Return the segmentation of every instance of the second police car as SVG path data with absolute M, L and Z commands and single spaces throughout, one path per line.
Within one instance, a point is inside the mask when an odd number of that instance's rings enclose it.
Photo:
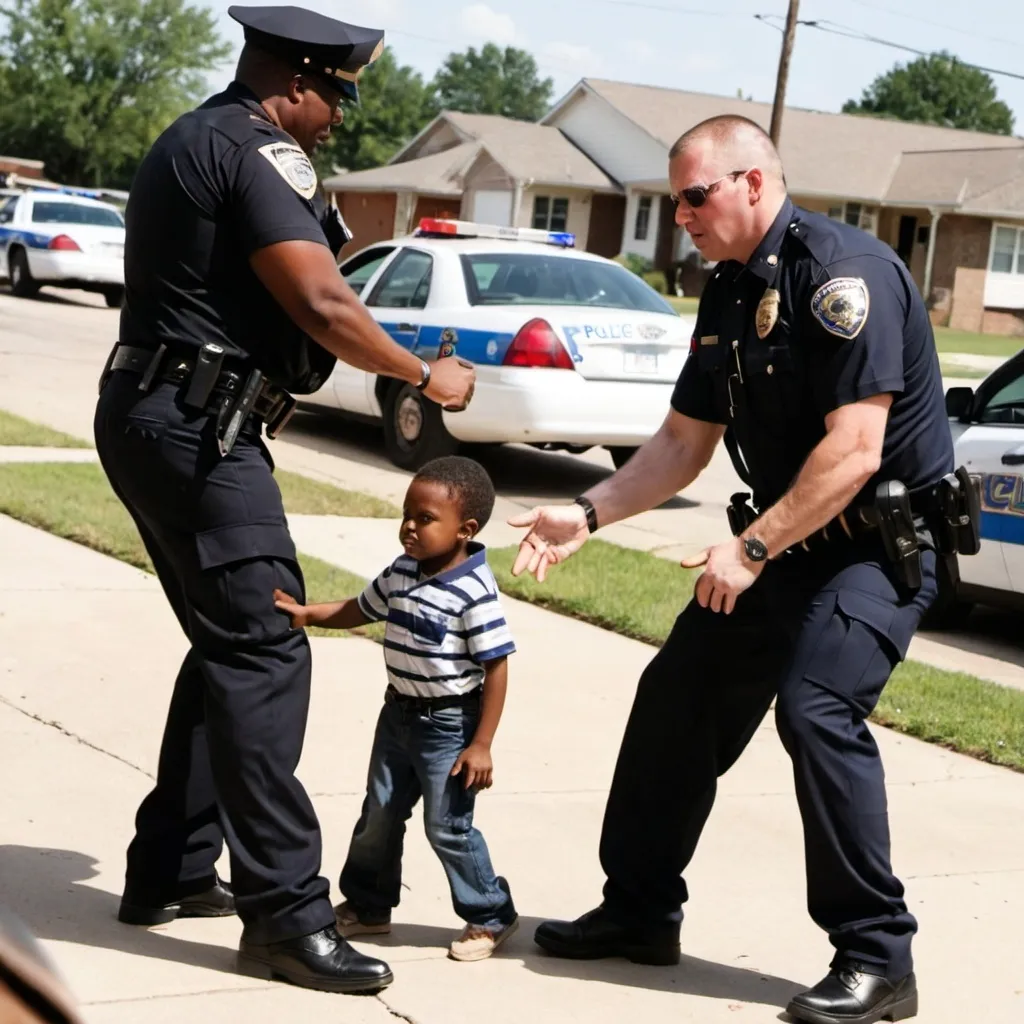
M 34 190 L 0 197 L 0 276 L 9 279 L 13 294 L 20 297 L 32 297 L 44 285 L 77 288 L 102 293 L 110 307 L 120 307 L 124 292 L 123 264 L 125 229 L 123 218 L 114 205 L 96 200 L 78 190 Z
M 388 457 L 398 466 L 413 470 L 431 458 L 454 451 L 459 443 L 525 443 L 543 448 L 579 451 L 604 445 L 618 466 L 662 425 L 672 389 L 688 353 L 694 317 L 680 317 L 663 297 L 633 273 L 613 261 L 574 249 L 572 234 L 531 229 L 504 228 L 450 220 L 424 219 L 412 235 L 371 245 L 343 261 L 340 271 L 381 325 L 400 343 L 425 359 L 454 351 L 477 365 L 475 398 L 466 411 L 447 414 L 413 387 L 339 363 L 325 386 L 302 401 L 382 423 Z

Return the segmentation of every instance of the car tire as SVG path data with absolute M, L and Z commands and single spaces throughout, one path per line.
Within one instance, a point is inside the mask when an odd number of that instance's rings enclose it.
M 614 465 L 617 470 L 621 468 L 635 454 L 638 449 L 637 447 L 619 446 L 609 446 L 608 450 L 610 454 Z
M 392 384 L 386 392 L 383 411 L 383 424 L 386 454 L 398 468 L 416 471 L 432 459 L 454 454 L 458 448 L 458 441 L 449 433 L 444 425 L 440 406 L 426 398 L 424 394 L 408 383 L 399 381 Z
M 123 287 L 113 287 L 105 290 L 103 294 L 108 307 L 113 308 L 119 308 L 123 305 L 125 290 Z
M 10 255 L 10 265 L 9 269 L 11 289 L 12 293 L 18 297 L 31 298 L 38 293 L 40 286 L 32 276 L 26 253 L 23 249 L 17 248 Z

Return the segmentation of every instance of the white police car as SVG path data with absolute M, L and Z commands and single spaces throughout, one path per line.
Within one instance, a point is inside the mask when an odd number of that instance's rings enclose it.
M 944 594 L 930 618 L 933 624 L 951 626 L 962 624 L 974 603 L 1024 609 L 1024 348 L 988 376 L 976 388 L 957 387 L 947 390 L 946 403 L 955 445 L 956 464 L 966 466 L 977 488 L 981 509 L 981 544 L 979 554 L 959 559 L 961 580 L 955 595 Z
M 73 191 L 35 190 L 0 198 L 0 277 L 8 278 L 15 296 L 31 297 L 44 285 L 78 288 L 103 293 L 109 306 L 121 306 L 124 289 L 123 259 L 125 236 L 124 220 L 116 207 Z
M 410 385 L 369 374 L 340 362 L 322 389 L 302 402 L 381 422 L 389 457 L 399 467 L 415 469 L 431 458 L 454 451 L 459 443 L 525 443 L 546 449 L 578 451 L 605 445 L 618 465 L 659 428 L 668 409 L 671 392 L 688 352 L 694 318 L 681 318 L 661 296 L 637 276 L 611 260 L 574 250 L 572 234 L 479 225 L 460 221 L 424 219 L 413 235 L 371 245 L 342 262 L 341 272 L 385 330 L 401 344 L 426 359 L 451 349 L 477 366 L 477 383 L 473 400 L 467 410 L 448 414 Z

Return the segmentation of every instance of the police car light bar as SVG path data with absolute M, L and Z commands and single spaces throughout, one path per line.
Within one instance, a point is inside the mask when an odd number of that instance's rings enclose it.
M 513 241 L 530 241 L 569 247 L 575 247 L 575 234 L 568 232 L 558 232 L 541 229 L 507 227 L 496 225 L 488 225 L 458 220 L 431 218 L 422 218 L 414 234 L 418 236 L 433 235 L 467 238 L 492 238 Z

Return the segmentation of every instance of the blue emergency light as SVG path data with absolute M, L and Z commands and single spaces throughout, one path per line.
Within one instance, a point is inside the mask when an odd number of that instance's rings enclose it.
M 557 232 L 540 229 L 488 225 L 451 219 L 423 218 L 414 232 L 417 237 L 423 236 L 469 238 L 492 238 L 510 241 L 530 241 L 567 247 L 575 247 L 575 234 L 568 232 Z

